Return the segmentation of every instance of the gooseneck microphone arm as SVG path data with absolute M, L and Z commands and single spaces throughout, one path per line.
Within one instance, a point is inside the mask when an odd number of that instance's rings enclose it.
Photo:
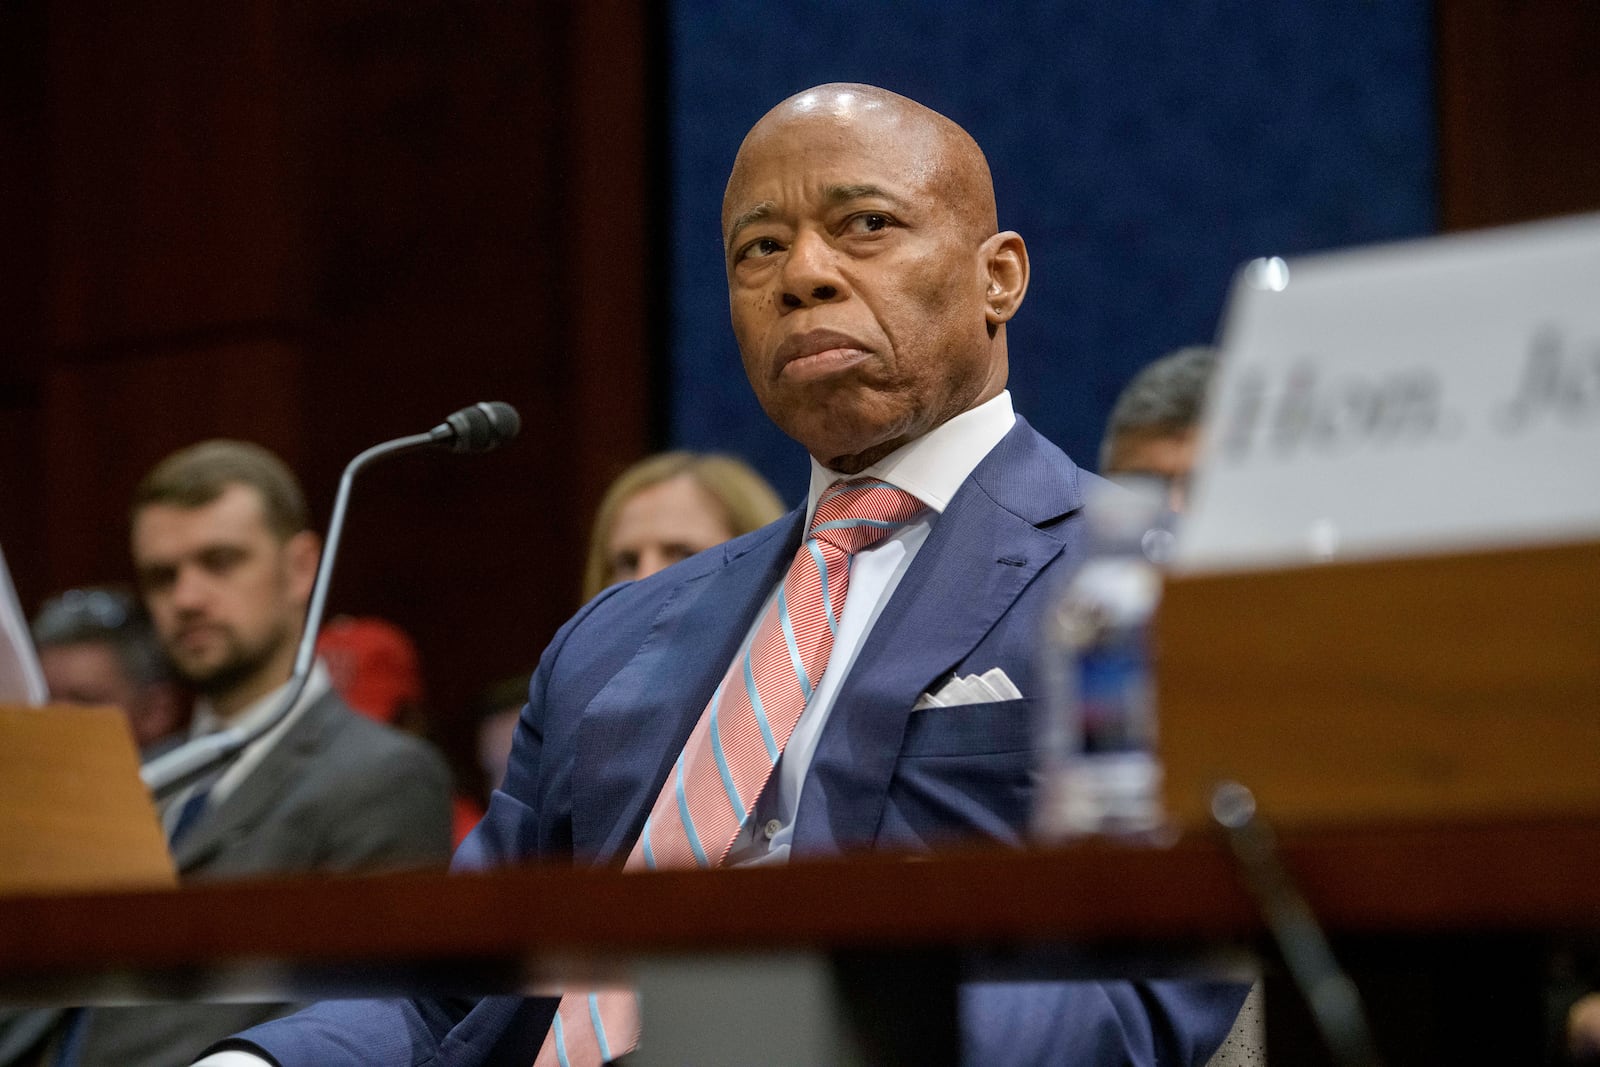
M 145 764 L 140 775 L 153 798 L 158 800 L 191 783 L 275 728 L 298 702 L 310 678 L 315 660 L 315 650 L 354 478 L 366 466 L 379 459 L 424 447 L 445 446 L 456 452 L 485 452 L 516 436 L 521 422 L 514 408 L 502 402 L 483 402 L 461 409 L 428 432 L 401 437 L 372 446 L 354 457 L 343 470 L 309 601 L 305 623 L 287 689 L 270 716 L 249 728 L 232 727 L 185 744 Z

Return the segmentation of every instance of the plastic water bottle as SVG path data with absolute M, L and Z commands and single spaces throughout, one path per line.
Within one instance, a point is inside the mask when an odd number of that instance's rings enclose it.
M 1042 643 L 1041 677 L 1045 686 L 1038 736 L 1040 774 L 1035 815 L 1035 836 L 1048 842 L 1092 834 L 1160 840 L 1165 837 L 1160 765 L 1156 752 L 1156 717 L 1149 628 L 1161 594 L 1162 571 L 1174 543 L 1173 515 L 1154 486 L 1094 484 L 1084 503 L 1090 545 L 1084 563 L 1065 580 L 1047 616 Z

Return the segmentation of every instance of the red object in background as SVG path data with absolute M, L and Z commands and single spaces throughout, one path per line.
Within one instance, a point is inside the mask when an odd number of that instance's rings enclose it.
M 402 713 L 409 709 L 414 716 L 424 701 L 418 653 L 412 640 L 398 627 L 382 618 L 338 616 L 327 624 L 317 639 L 317 654 L 326 663 L 334 689 L 358 712 L 384 724 L 401 725 Z
M 457 792 L 452 799 L 452 817 L 454 844 L 458 847 L 485 814 L 485 808 L 476 800 Z
M 398 626 L 381 618 L 340 616 L 330 621 L 318 637 L 316 651 L 327 667 L 333 687 L 353 709 L 375 721 L 418 732 L 424 729 L 423 708 L 424 695 L 419 656 L 414 643 Z M 452 818 L 455 845 L 459 845 L 485 812 L 476 800 L 458 793 L 453 797 Z

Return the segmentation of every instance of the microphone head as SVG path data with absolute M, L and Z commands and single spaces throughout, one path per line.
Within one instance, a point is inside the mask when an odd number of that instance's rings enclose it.
M 521 422 L 517 411 L 506 402 L 482 402 L 463 408 L 449 416 L 442 424 L 430 432 L 436 443 L 446 444 L 455 452 L 482 452 L 491 450 L 516 437 L 520 429 Z

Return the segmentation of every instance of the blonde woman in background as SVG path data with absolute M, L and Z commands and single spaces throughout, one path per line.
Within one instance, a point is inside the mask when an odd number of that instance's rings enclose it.
M 781 516 L 786 509 L 770 485 L 746 463 L 727 455 L 675 451 L 652 455 L 630 467 L 610 485 L 598 509 L 591 537 L 584 576 L 583 599 L 587 601 L 604 588 L 619 581 L 642 579 L 700 551 L 759 528 Z

